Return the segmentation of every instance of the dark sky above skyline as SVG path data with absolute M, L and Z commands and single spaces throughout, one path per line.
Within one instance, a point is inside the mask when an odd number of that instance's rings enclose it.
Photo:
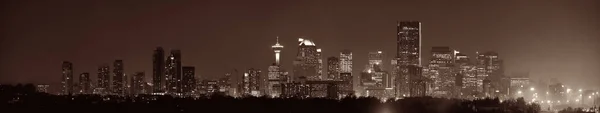
M 90 72 L 95 81 L 98 66 L 104 64 L 111 65 L 116 58 L 124 60 L 126 73 L 131 74 L 137 71 L 145 71 L 147 80 L 151 79 L 152 52 L 158 46 L 162 46 L 167 52 L 171 49 L 181 49 L 184 66 L 196 66 L 196 73 L 203 78 L 215 78 L 234 69 L 243 70 L 250 68 L 259 68 L 265 71 L 274 60 L 273 52 L 269 47 L 275 43 L 275 37 L 279 35 L 281 44 L 285 46 L 282 59 L 282 66 L 291 72 L 291 63 L 297 51 L 297 37 L 306 36 L 313 40 L 317 46 L 323 49 L 324 57 L 337 56 L 342 49 L 352 49 L 354 56 L 354 72 L 359 73 L 367 62 L 366 56 L 369 51 L 383 50 L 390 59 L 395 54 L 396 20 L 416 20 L 422 22 L 423 43 L 423 62 L 428 62 L 431 46 L 449 46 L 473 57 L 476 51 L 497 51 L 505 63 L 507 76 L 517 73 L 529 73 L 533 80 L 555 78 L 564 83 L 587 88 L 600 85 L 600 0 L 551 0 L 465 1 L 437 0 L 426 1 L 372 0 L 368 2 L 349 0 L 311 0 L 289 1 L 280 0 L 262 1 L 241 0 L 237 1 L 202 0 L 190 1 L 141 0 L 97 1 L 64 0 L 50 1 L 6 1 L 1 2 L 0 69 L 0 83 L 34 83 L 57 84 L 61 81 L 61 61 L 71 61 L 74 65 L 75 75 L 84 72 Z

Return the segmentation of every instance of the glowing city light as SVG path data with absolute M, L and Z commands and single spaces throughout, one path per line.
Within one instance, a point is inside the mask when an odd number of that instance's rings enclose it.
M 536 89 L 532 87 L 531 86 L 530 91 L 534 91 Z

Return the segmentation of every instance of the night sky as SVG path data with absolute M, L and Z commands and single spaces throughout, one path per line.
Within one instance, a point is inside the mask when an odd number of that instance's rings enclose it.
M 0 83 L 44 83 L 58 86 L 60 82 L 62 61 L 71 61 L 74 65 L 75 77 L 84 72 L 90 72 L 95 82 L 98 66 L 104 64 L 111 65 L 115 59 L 124 59 L 125 71 L 128 75 L 138 71 L 144 71 L 149 82 L 152 74 L 152 51 L 160 45 L 168 52 L 172 49 L 181 49 L 183 66 L 196 66 L 196 74 L 202 78 L 217 78 L 234 69 L 243 70 L 250 68 L 259 68 L 265 71 L 270 64 L 274 62 L 274 56 L 270 46 L 274 44 L 276 35 L 280 37 L 280 43 L 284 46 L 282 64 L 289 72 L 297 50 L 297 38 L 305 36 L 314 41 L 318 47 L 323 49 L 325 61 L 328 56 L 339 56 L 339 50 L 348 49 L 353 51 L 355 73 L 361 71 L 367 62 L 366 56 L 369 51 L 383 50 L 387 55 L 386 64 L 395 54 L 396 20 L 416 20 L 422 22 L 423 44 L 423 62 L 428 62 L 431 46 L 448 46 L 474 57 L 476 51 L 497 51 L 504 60 L 507 76 L 529 73 L 533 80 L 556 78 L 569 86 L 588 88 L 600 85 L 600 0 L 532 0 L 466 1 L 444 0 L 423 1 L 379 0 L 360 1 L 346 0 L 277 0 L 267 1 L 241 0 L 237 1 L 219 0 L 172 1 L 168 0 L 116 0 L 112 1 L 62 0 L 3 0 L 0 4 Z

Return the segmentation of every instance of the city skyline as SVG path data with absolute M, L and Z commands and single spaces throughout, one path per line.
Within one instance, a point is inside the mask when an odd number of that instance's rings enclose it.
M 181 66 L 195 66 L 196 78 L 219 78 L 234 69 L 243 70 L 253 68 L 265 71 L 274 59 L 273 51 L 270 47 L 278 35 L 281 45 L 286 46 L 282 51 L 281 64 L 283 69 L 291 70 L 297 51 L 296 43 L 298 38 L 305 36 L 319 45 L 323 52 L 323 61 L 332 56 L 339 57 L 339 53 L 345 49 L 351 50 L 353 54 L 353 76 L 357 76 L 367 63 L 367 52 L 381 50 L 386 53 L 386 70 L 390 71 L 388 61 L 395 57 L 395 25 L 397 20 L 414 20 L 422 22 L 422 66 L 427 65 L 431 55 L 430 48 L 436 46 L 448 46 L 468 55 L 474 63 L 475 52 L 497 51 L 505 63 L 507 76 L 528 72 L 534 81 L 540 78 L 558 78 L 562 83 L 577 85 L 581 87 L 599 86 L 599 71 L 598 35 L 592 31 L 600 29 L 600 14 L 596 11 L 584 11 L 588 8 L 594 9 L 593 4 L 586 7 L 574 7 L 578 5 L 587 5 L 582 3 L 567 4 L 576 14 L 558 14 L 559 19 L 545 19 L 539 22 L 534 20 L 554 16 L 550 14 L 540 14 L 542 17 L 526 16 L 528 14 L 536 14 L 536 8 L 551 10 L 554 5 L 550 3 L 534 8 L 524 8 L 519 6 L 529 4 L 525 1 L 511 4 L 526 11 L 513 14 L 509 11 L 497 11 L 491 14 L 517 15 L 524 16 L 504 19 L 493 19 L 489 17 L 449 18 L 458 22 L 437 19 L 426 14 L 407 14 L 414 17 L 406 17 L 388 12 L 370 17 L 363 17 L 353 20 L 337 20 L 351 15 L 343 14 L 316 13 L 317 17 L 305 18 L 301 20 L 288 19 L 304 14 L 293 10 L 298 8 L 292 7 L 289 15 L 278 15 L 278 13 L 260 13 L 258 17 L 248 17 L 250 22 L 235 22 L 223 19 L 223 24 L 210 24 L 206 27 L 198 27 L 210 20 L 198 21 L 187 20 L 182 22 L 173 22 L 184 17 L 164 18 L 141 14 L 134 18 L 150 18 L 149 20 L 130 24 L 134 28 L 142 26 L 142 30 L 119 29 L 115 30 L 106 25 L 94 24 L 79 27 L 94 27 L 74 31 L 71 37 L 68 32 L 48 33 L 49 28 L 36 25 L 28 25 L 36 29 L 14 29 L 15 33 L 8 33 L 1 43 L 3 56 L 0 74 L 0 83 L 36 83 L 58 85 L 61 74 L 59 68 L 61 62 L 66 61 L 73 63 L 73 76 L 86 72 L 91 74 L 92 81 L 96 81 L 96 75 L 99 66 L 110 65 L 116 60 L 123 60 L 125 74 L 129 75 L 135 72 L 146 72 L 146 82 L 151 82 L 152 62 L 153 50 L 157 47 L 163 47 L 166 53 L 172 50 L 182 50 Z M 10 16 L 8 22 L 15 22 L 6 27 L 14 27 L 20 23 L 36 20 L 20 20 L 18 19 L 37 15 Z M 233 27 L 237 24 L 262 27 L 262 29 L 252 32 Z M 449 6 L 426 12 L 430 14 L 446 13 L 443 8 L 453 9 Z M 258 20 L 269 17 L 285 19 L 271 23 Z M 107 17 L 114 20 L 109 20 L 108 25 L 126 21 L 116 17 Z M 306 3 L 300 5 L 311 6 L 314 10 L 327 8 L 321 7 L 316 3 Z M 106 14 L 110 9 L 98 11 L 99 15 L 110 15 L 117 16 L 128 13 Z M 78 25 L 68 22 L 60 22 L 68 25 L 63 29 L 75 29 Z M 310 24 L 306 25 L 284 24 L 285 22 L 306 23 L 313 22 L 326 25 Z M 51 19 L 37 23 L 53 25 L 57 20 Z M 333 13 L 343 13 L 346 6 L 339 9 L 328 9 Z M 61 40 L 53 44 L 39 43 L 49 39 Z M 187 13 L 195 14 L 188 10 L 176 9 L 184 14 L 172 14 L 180 16 Z M 79 20 L 83 22 L 104 22 L 95 18 L 90 20 Z M 24 67 L 36 69 L 36 71 L 17 71 Z M 235 14 L 210 18 L 215 19 L 229 17 L 237 17 Z M 577 26 L 566 27 L 571 29 L 559 28 L 570 24 L 581 24 Z M 57 18 L 78 14 L 76 12 L 70 12 Z M 215 2 L 229 8 L 236 5 Z M 493 12 L 501 6 L 496 6 L 485 10 Z M 193 18 L 204 13 L 210 15 L 211 10 L 192 16 Z M 574 19 L 565 17 L 578 16 L 590 16 Z M 413 3 L 423 7 L 434 7 L 418 3 Z M 372 12 L 384 10 L 376 8 L 368 10 Z M 474 19 L 470 21 L 458 21 L 461 19 Z M 362 26 L 357 28 L 345 28 L 343 27 Z M 16 34 L 32 32 L 38 34 Z M 65 46 L 49 47 L 56 44 Z M 470 14 L 475 12 L 460 10 Z M 42 34 L 52 38 L 42 38 Z M 494 24 L 499 21 L 505 25 Z M 515 34 L 506 33 L 507 29 Z M 39 13 L 37 10 L 25 10 Z M 234 13 L 234 11 L 225 11 L 225 13 Z M 165 33 L 147 33 L 162 31 Z M 112 75 L 114 67 L 110 66 Z M 298 26 L 302 28 L 289 29 Z M 512 3 L 498 3 L 507 5 Z M 80 8 L 75 6 L 66 8 Z M 454 28 L 464 26 L 468 28 Z M 505 32 L 491 32 L 501 30 Z M 151 22 L 162 23 L 157 25 Z M 263 27 L 268 24 L 272 27 Z M 28 37 L 23 39 L 15 37 Z M 568 36 L 573 38 L 562 38 Z M 520 24 L 513 24 L 524 21 Z M 140 7 L 147 8 L 152 6 Z

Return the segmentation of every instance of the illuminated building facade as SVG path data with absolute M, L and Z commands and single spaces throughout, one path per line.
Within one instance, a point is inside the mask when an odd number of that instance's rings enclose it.
M 352 73 L 353 66 L 352 59 L 352 52 L 349 50 L 344 50 L 340 52 L 340 58 L 339 56 L 340 63 L 339 61 L 340 65 L 340 73 Z
M 309 97 L 309 96 L 311 92 L 310 86 L 306 84 L 295 82 L 293 83 L 288 83 L 282 84 L 282 93 L 281 97 L 288 98 L 292 97 L 305 98 Z
M 166 61 L 165 80 L 167 88 L 168 93 L 176 94 L 178 93 L 182 93 L 182 88 L 181 90 L 182 84 L 181 80 L 182 76 L 182 73 L 181 54 L 180 50 L 171 50 L 171 52 Z
M 97 84 L 94 90 L 94 94 L 105 94 L 109 92 L 110 90 L 110 73 L 109 66 L 107 65 L 103 65 L 98 68 L 98 73 L 97 78 L 98 76 L 97 83 Z
M 269 65 L 268 72 L 268 82 L 266 88 L 266 94 L 267 94 L 273 97 L 278 97 L 280 94 L 281 88 L 280 90 L 281 85 L 280 87 L 281 82 L 282 82 L 280 77 L 281 77 L 280 67 L 281 66 L 274 64 L 270 66 Z
M 49 85 L 45 84 L 40 84 L 36 85 L 36 91 L 40 93 L 48 93 L 48 91 Z
M 518 91 L 524 91 L 529 90 L 530 86 L 531 88 L 530 81 L 530 80 L 528 76 L 513 76 L 515 77 L 510 77 L 510 91 L 508 92 L 512 93 L 508 95 L 517 96 Z
M 369 69 L 375 71 L 383 71 L 384 67 L 383 66 L 383 61 L 385 58 L 385 53 L 384 55 L 382 51 L 377 51 L 373 52 L 369 52 L 368 57 L 368 65 L 367 69 Z
M 455 55 L 455 66 L 457 66 L 457 70 L 459 75 L 461 75 L 462 83 L 461 89 L 460 89 L 463 96 L 464 97 L 472 98 L 477 96 L 481 90 L 482 82 L 483 79 L 479 79 L 477 75 L 477 69 L 475 65 L 471 62 L 469 57 L 468 56 L 457 51 L 454 51 Z
M 486 79 L 490 80 L 489 86 L 487 87 L 481 88 L 483 89 L 482 93 L 488 96 L 497 97 L 507 93 L 508 85 L 503 84 L 504 73 L 503 70 L 503 61 L 499 58 L 498 53 L 490 51 L 488 52 L 481 53 L 477 52 L 477 75 L 479 79 Z
M 432 72 L 429 78 L 433 80 L 433 96 L 440 97 L 454 97 L 458 95 L 456 91 L 455 90 L 455 75 L 454 68 L 455 70 L 454 63 L 454 54 L 449 47 L 432 47 L 432 56 L 428 66 L 430 71 Z
M 566 102 L 567 98 L 567 93 L 571 92 L 566 90 L 568 89 L 561 83 L 556 83 L 554 84 L 549 85 L 549 98 L 552 102 L 559 103 L 559 101 Z
M 395 69 L 398 76 L 394 77 L 398 80 L 395 81 L 397 88 L 396 92 L 397 96 L 402 96 L 408 93 L 408 87 L 406 83 L 408 83 L 408 79 L 406 79 L 408 75 L 408 68 L 410 65 L 421 66 L 421 23 L 417 21 L 402 21 L 397 23 L 397 42 L 396 61 L 397 61 Z
M 208 95 L 212 95 L 218 92 L 219 91 L 218 82 L 219 81 L 213 80 L 202 80 L 198 86 L 199 86 L 198 89 L 199 94 Z
M 413 97 L 420 96 L 426 96 L 427 86 L 427 81 L 428 81 L 426 77 L 422 76 L 422 71 L 423 73 L 422 67 L 412 65 L 408 67 L 409 79 L 409 96 Z
M 113 67 L 114 65 L 112 80 L 113 80 L 112 83 L 113 88 L 112 89 L 114 94 L 120 95 L 124 95 L 125 91 L 125 79 L 126 81 L 124 70 L 123 61 L 121 60 L 116 60 L 115 59 Z
M 344 50 L 340 52 L 339 63 L 340 67 L 339 74 L 339 80 L 343 81 L 342 82 L 339 86 L 340 87 L 339 89 L 342 95 L 340 96 L 346 96 L 351 94 L 354 95 L 354 87 L 353 85 L 354 81 L 352 72 L 353 68 L 352 53 L 350 50 Z
M 145 73 L 143 72 L 138 72 L 134 73 L 130 80 L 131 80 L 130 85 L 130 94 L 137 95 L 142 94 L 146 94 L 150 91 L 145 90 L 146 88 Z
M 62 77 L 61 86 L 62 84 L 61 94 L 65 95 L 69 95 L 73 93 L 73 85 L 74 87 L 73 78 L 73 64 L 71 62 L 65 61 L 64 61 L 62 65 Z
M 260 83 L 261 81 L 260 76 L 261 72 L 259 69 L 249 68 L 245 74 L 243 75 L 241 88 L 243 95 L 256 96 L 261 96 L 261 92 Z
M 327 68 L 328 66 L 327 73 L 327 79 L 332 80 L 339 80 L 340 78 L 340 74 L 339 76 L 340 70 L 340 59 L 336 57 L 329 57 L 327 60 Z
M 93 90 L 92 87 L 92 83 L 90 78 L 90 74 L 88 73 L 81 73 L 79 77 L 79 92 L 77 93 L 82 94 L 91 94 Z
M 298 81 L 298 79 L 317 80 L 321 80 L 323 77 L 319 74 L 321 74 L 322 63 L 321 58 L 321 53 L 320 49 L 317 48 L 314 42 L 308 39 L 300 38 L 299 39 L 299 46 L 297 56 L 295 61 L 294 62 L 293 79 L 294 81 Z
M 230 89 L 231 89 L 231 82 L 230 84 L 231 78 L 231 73 L 226 73 L 223 77 L 219 78 L 219 79 L 217 84 L 219 89 L 219 92 L 232 96 L 233 93 L 232 93 Z
M 153 93 L 164 93 L 165 91 L 166 86 L 165 85 L 165 56 L 164 51 L 162 47 L 157 47 L 153 54 L 153 72 L 152 79 L 153 87 L 152 85 Z
M 195 83 L 196 85 L 195 76 L 195 67 L 191 66 L 186 66 L 182 67 L 182 75 L 183 73 L 181 80 L 181 87 L 182 91 L 181 92 L 185 94 L 191 94 L 193 90 L 194 88 L 195 90 Z

